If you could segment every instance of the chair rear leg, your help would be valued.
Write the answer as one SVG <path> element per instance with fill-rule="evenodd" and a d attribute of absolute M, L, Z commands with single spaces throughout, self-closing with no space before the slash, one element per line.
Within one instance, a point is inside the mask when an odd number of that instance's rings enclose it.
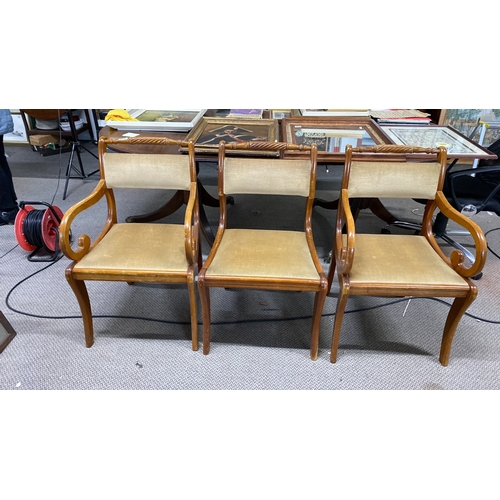
<path fill-rule="evenodd" d="M 444 366 L 448 366 L 452 343 L 455 332 L 462 317 L 477 296 L 477 288 L 474 284 L 466 297 L 461 297 L 455 298 L 446 320 L 442 340 L 439 361 Z"/>
<path fill-rule="evenodd" d="M 327 279 L 327 294 L 331 293 L 331 288 L 333 281 L 336 265 L 335 252 L 333 249 L 330 264 L 329 271 Z"/>
<path fill-rule="evenodd" d="M 197 352 L 198 348 L 198 330 L 197 309 L 195 287 L 194 280 L 194 276 L 188 276 L 188 287 L 190 306 L 191 329 L 192 345 L 192 350 Z"/>
<path fill-rule="evenodd" d="M 340 289 L 337 304 L 336 312 L 332 337 L 331 354 L 330 359 L 331 363 L 335 363 L 337 359 L 338 347 L 339 344 L 341 327 L 344 313 L 348 298 L 349 298 L 349 287 L 348 283 L 342 281 L 340 284 Z"/>
<path fill-rule="evenodd" d="M 210 300 L 209 287 L 205 286 L 204 277 L 201 273 L 198 277 L 198 286 L 201 303 L 202 311 L 203 333 L 203 354 L 209 354 L 210 348 L 210 324 L 211 320 L 210 309 Z"/>
<path fill-rule="evenodd" d="M 66 278 L 78 301 L 81 310 L 84 328 L 86 347 L 90 348 L 94 342 L 94 335 L 92 314 L 90 302 L 86 286 L 84 281 L 74 279 L 72 272 L 73 264 L 66 269 Z"/>
<path fill-rule="evenodd" d="M 326 285 L 322 291 L 316 292 L 315 297 L 313 311 L 312 333 L 311 338 L 310 355 L 312 360 L 317 360 L 318 356 L 319 346 L 319 340 L 322 312 L 327 293 Z"/>

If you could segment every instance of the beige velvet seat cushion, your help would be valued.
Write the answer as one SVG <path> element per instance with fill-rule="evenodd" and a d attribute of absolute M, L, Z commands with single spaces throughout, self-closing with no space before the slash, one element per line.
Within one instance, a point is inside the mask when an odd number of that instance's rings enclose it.
<path fill-rule="evenodd" d="M 167 270 L 177 273 L 186 273 L 188 266 L 186 258 L 184 243 L 184 225 L 132 223 L 122 223 L 114 225 L 98 245 L 75 265 L 74 272 L 79 273 L 103 273 L 110 272 L 125 275 L 138 271 L 150 274 L 163 273 Z"/>
<path fill-rule="evenodd" d="M 216 276 L 241 277 L 284 278 L 310 280 L 319 282 L 320 279 L 307 244 L 305 233 L 293 231 L 280 231 L 245 229 L 226 229 L 217 253 L 206 273 L 206 278 Z"/>
<path fill-rule="evenodd" d="M 423 236 L 411 235 L 386 235 L 356 234 L 354 259 L 350 275 L 350 285 L 382 283 L 396 285 L 417 285 L 421 287 L 431 287 L 441 285 L 469 289 L 467 282 L 442 260 Z"/>

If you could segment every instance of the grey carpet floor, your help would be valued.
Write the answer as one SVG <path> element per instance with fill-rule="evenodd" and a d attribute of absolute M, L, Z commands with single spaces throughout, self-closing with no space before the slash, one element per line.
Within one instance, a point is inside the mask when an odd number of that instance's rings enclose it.
<path fill-rule="evenodd" d="M 470 316 L 464 317 L 455 336 L 449 367 L 442 367 L 438 360 L 441 334 L 448 308 L 443 302 L 427 299 L 350 298 L 343 326 L 337 364 L 329 363 L 329 352 L 338 287 L 336 282 L 326 302 L 322 318 L 319 359 L 313 363 L 308 356 L 313 295 L 304 293 L 214 289 L 212 297 L 212 346 L 209 356 L 191 350 L 189 338 L 189 314 L 186 289 L 180 286 L 136 285 L 117 283 L 89 283 L 89 291 L 95 318 L 95 344 L 91 349 L 85 348 L 82 323 L 77 302 L 64 277 L 64 269 L 69 263 L 65 257 L 52 265 L 28 262 L 26 251 L 17 246 L 12 226 L 3 226 L 0 230 L 0 308 L 17 332 L 17 336 L 0 356 L 0 389 L 51 390 L 131 389 L 320 390 L 348 389 L 352 390 L 495 389 L 500 388 L 500 313 L 498 305 L 500 260 L 489 254 L 483 278 L 478 281 L 479 297 L 469 310 Z M 91 192 L 97 181 L 96 176 L 83 180 L 71 179 L 67 200 L 62 200 L 62 183 L 58 182 L 59 171 L 65 168 L 67 159 L 64 155 L 44 158 L 33 152 L 10 146 L 7 151 L 19 199 L 52 202 L 64 211 Z M 302 216 L 285 223 L 285 215 L 292 209 L 300 209 L 300 199 L 285 206 L 280 199 L 263 200 L 252 197 L 239 197 L 229 209 L 231 224 L 266 225 L 272 217 L 285 227 L 302 226 Z M 320 259 L 327 259 L 332 243 L 335 212 L 318 207 L 314 209 L 313 230 Z M 131 198 L 117 191 L 120 218 L 153 210 L 165 202 L 165 195 L 150 189 L 144 196 Z M 329 172 L 320 166 L 318 185 L 320 198 L 334 199 L 338 193 L 340 167 L 331 167 Z M 416 219 L 422 205 L 392 202 L 386 206 L 404 220 Z M 208 191 L 215 195 L 215 165 L 208 164 L 199 175 Z M 360 223 L 366 230 L 378 232 L 385 224 L 368 212 L 361 212 Z M 81 221 L 77 231 L 91 231 L 102 214 L 100 205 Z M 481 212 L 475 219 L 486 232 L 500 226 L 500 218 Z M 500 253 L 500 231 L 493 231 L 487 238 L 490 246 Z M 207 208 L 207 215 L 213 228 L 217 225 L 218 209 Z M 96 165 L 93 158 L 83 152 L 86 169 L 93 170 Z M 208 253 L 208 246 L 203 242 L 203 254 Z"/>

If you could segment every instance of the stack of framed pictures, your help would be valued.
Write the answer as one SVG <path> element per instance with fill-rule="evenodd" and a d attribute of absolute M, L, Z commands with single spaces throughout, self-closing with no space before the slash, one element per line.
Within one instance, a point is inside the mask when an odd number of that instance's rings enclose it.
<path fill-rule="evenodd" d="M 160 110 L 128 109 L 127 111 L 134 121 L 107 120 L 105 124 L 118 130 L 129 131 L 160 131 L 173 131 L 186 132 L 191 130 L 201 119 L 207 110 L 203 109 Z"/>

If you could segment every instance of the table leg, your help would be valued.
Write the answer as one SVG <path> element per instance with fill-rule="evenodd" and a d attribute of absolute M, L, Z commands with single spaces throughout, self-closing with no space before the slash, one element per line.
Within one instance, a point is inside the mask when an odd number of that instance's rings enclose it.
<path fill-rule="evenodd" d="M 184 191 L 179 190 L 174 194 L 170 200 L 158 209 L 152 212 L 146 214 L 130 216 L 126 218 L 126 222 L 152 222 L 161 219 L 170 215 L 180 208 L 184 203 Z"/>

